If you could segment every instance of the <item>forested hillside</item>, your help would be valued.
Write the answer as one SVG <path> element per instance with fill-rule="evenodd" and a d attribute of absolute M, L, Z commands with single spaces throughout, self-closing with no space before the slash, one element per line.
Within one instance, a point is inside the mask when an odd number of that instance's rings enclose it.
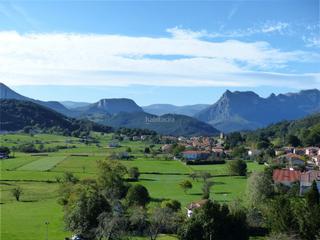
<path fill-rule="evenodd" d="M 78 136 L 82 134 L 91 130 L 95 131 L 104 132 L 109 132 L 113 129 L 107 126 L 103 126 L 86 120 L 78 120 L 71 118 L 65 116 L 48 108 L 42 106 L 28 101 L 23 101 L 11 99 L 5 100 L 0 100 L 0 106 L 1 104 L 0 113 L 1 116 L 0 121 L 1 131 L 16 131 L 21 130 L 28 131 L 32 130 L 35 131 L 39 130 L 40 131 L 61 133 L 65 135 L 71 135 Z"/>

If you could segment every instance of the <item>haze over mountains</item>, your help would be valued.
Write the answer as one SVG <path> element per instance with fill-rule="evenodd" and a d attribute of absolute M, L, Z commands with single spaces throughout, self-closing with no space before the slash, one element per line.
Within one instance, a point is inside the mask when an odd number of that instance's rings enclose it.
<path fill-rule="evenodd" d="M 167 104 L 154 104 L 149 106 L 139 107 L 133 100 L 125 98 L 109 99 L 102 99 L 95 103 L 65 101 L 60 103 L 55 101 L 45 101 L 35 100 L 21 95 L 15 92 L 2 83 L 0 86 L 0 99 L 14 99 L 32 102 L 51 109 L 69 117 L 74 117 L 80 119 L 88 119 L 95 122 L 115 127 L 144 128 L 157 131 L 164 134 L 181 135 L 185 134 L 190 135 L 211 135 L 216 134 L 220 131 L 226 132 L 248 130 L 252 130 L 263 127 L 284 120 L 291 120 L 298 119 L 316 112 L 320 112 L 320 92 L 318 89 L 304 90 L 297 93 L 279 94 L 280 95 L 271 94 L 268 98 L 263 98 L 253 92 L 226 91 L 217 102 L 211 105 L 203 104 L 199 104 L 183 106 L 178 106 Z M 160 116 L 159 120 L 149 123 L 145 119 L 155 119 Z M 176 119 L 169 123 L 165 120 L 161 122 L 161 119 Z"/>
<path fill-rule="evenodd" d="M 192 117 L 193 116 L 202 110 L 210 106 L 209 104 L 197 104 L 193 105 L 177 106 L 169 104 L 153 104 L 151 105 L 142 107 L 144 111 L 149 113 L 157 115 L 161 115 L 170 113 L 175 114 L 180 114 Z"/>

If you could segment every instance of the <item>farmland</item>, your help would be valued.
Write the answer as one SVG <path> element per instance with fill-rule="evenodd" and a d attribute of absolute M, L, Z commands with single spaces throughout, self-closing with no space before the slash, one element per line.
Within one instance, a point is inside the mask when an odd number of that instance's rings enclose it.
<path fill-rule="evenodd" d="M 144 154 L 144 149 L 149 144 L 141 141 L 121 141 L 121 147 L 113 149 L 107 147 L 108 142 L 113 138 L 111 134 L 102 135 L 93 133 L 100 144 L 92 143 L 86 144 L 75 138 L 46 134 L 41 134 L 32 136 L 23 134 L 9 134 L 1 136 L 1 145 L 11 147 L 26 142 L 33 142 L 47 146 L 53 147 L 61 145 L 72 146 L 55 152 L 49 152 L 43 155 L 33 155 L 29 153 L 14 152 L 14 158 L 1 160 L 1 239 L 12 240 L 31 240 L 45 238 L 46 230 L 45 222 L 49 221 L 48 230 L 49 239 L 63 239 L 71 234 L 64 229 L 62 208 L 57 201 L 59 195 L 58 191 L 59 185 L 58 180 L 66 171 L 71 172 L 81 179 L 88 178 L 95 178 L 97 171 L 97 161 L 106 159 L 113 153 L 125 151 L 130 146 L 134 158 L 130 160 L 118 160 L 128 168 L 135 166 L 139 168 L 141 174 L 139 182 L 147 188 L 152 198 L 151 207 L 166 199 L 174 199 L 180 201 L 183 207 L 191 202 L 201 198 L 201 181 L 189 179 L 189 174 L 195 171 L 207 171 L 214 175 L 213 180 L 214 184 L 211 190 L 211 198 L 217 201 L 228 203 L 243 196 L 246 190 L 246 177 L 228 176 L 227 165 L 213 165 L 193 166 L 187 165 L 177 160 L 170 160 L 161 154 L 154 156 L 150 154 Z M 179 183 L 187 179 L 192 182 L 193 187 L 187 194 L 179 187 Z M 11 194 L 11 189 L 18 186 L 22 187 L 21 201 L 17 202 Z M 249 161 L 248 166 L 249 172 L 262 170 L 263 166 Z M 168 236 L 164 236 L 159 239 L 175 239 Z M 153 147 L 159 148 L 160 144 Z"/>

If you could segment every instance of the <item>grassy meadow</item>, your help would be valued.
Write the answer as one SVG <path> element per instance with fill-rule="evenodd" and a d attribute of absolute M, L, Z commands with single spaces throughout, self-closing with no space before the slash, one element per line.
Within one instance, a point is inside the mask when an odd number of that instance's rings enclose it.
<path fill-rule="evenodd" d="M 208 171 L 214 175 L 213 180 L 214 184 L 211 190 L 211 198 L 218 201 L 227 203 L 243 196 L 246 190 L 246 177 L 227 176 L 227 165 L 188 166 L 177 160 L 167 160 L 162 156 L 144 155 L 143 150 L 149 144 L 139 141 L 132 142 L 128 141 L 121 142 L 121 147 L 113 149 L 107 147 L 113 135 L 102 135 L 95 133 L 95 137 L 99 140 L 99 144 L 84 144 L 76 138 L 45 134 L 41 134 L 32 136 L 23 134 L 8 134 L 0 136 L 1 145 L 11 147 L 22 143 L 31 141 L 49 146 L 70 145 L 74 148 L 63 149 L 56 152 L 49 152 L 46 156 L 42 155 L 36 156 L 27 153 L 13 152 L 14 158 L 0 160 L 1 172 L 0 182 L 1 186 L 0 204 L 1 210 L 1 240 L 26 240 L 45 239 L 46 233 L 46 226 L 44 222 L 48 221 L 48 238 L 55 240 L 63 239 L 71 234 L 64 229 L 62 207 L 57 203 L 59 183 L 57 181 L 65 171 L 73 172 L 78 178 L 95 178 L 97 170 L 97 160 L 104 160 L 113 152 L 121 152 L 130 147 L 135 158 L 131 160 L 118 160 L 129 168 L 135 166 L 139 168 L 141 174 L 139 183 L 147 187 L 152 198 L 151 206 L 155 205 L 165 199 L 175 199 L 180 201 L 183 207 L 192 201 L 201 199 L 201 180 L 190 180 L 188 174 L 194 171 Z M 193 187 L 187 194 L 179 187 L 179 183 L 186 179 L 192 181 Z M 21 201 L 17 202 L 11 193 L 11 189 L 19 185 L 23 190 Z M 263 166 L 250 162 L 248 166 L 249 172 L 262 170 Z M 176 239 L 172 236 L 160 236 L 160 240 L 169 240 Z M 139 240 L 144 238 L 134 238 Z"/>

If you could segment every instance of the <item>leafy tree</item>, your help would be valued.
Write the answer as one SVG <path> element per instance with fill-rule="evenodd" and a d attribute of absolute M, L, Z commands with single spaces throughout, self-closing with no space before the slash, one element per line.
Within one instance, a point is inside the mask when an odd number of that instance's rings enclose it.
<path fill-rule="evenodd" d="M 243 146 L 238 146 L 234 148 L 233 147 L 232 153 L 232 157 L 237 158 L 245 158 L 243 157 L 247 156 L 247 149 Z"/>
<path fill-rule="evenodd" d="M 193 172 L 189 174 L 189 177 L 194 181 L 196 178 L 197 180 L 198 174 L 195 172 Z"/>
<path fill-rule="evenodd" d="M 204 182 L 208 180 L 208 179 L 212 177 L 212 175 L 208 172 L 204 171 L 200 171 L 199 174 L 198 174 L 201 179 L 202 177 L 202 179 Z"/>
<path fill-rule="evenodd" d="M 156 240 L 161 232 L 166 232 L 174 230 L 176 228 L 175 217 L 174 212 L 169 208 L 155 208 L 151 214 L 149 221 L 150 223 L 149 228 L 149 232 L 150 240 Z"/>
<path fill-rule="evenodd" d="M 130 206 L 131 205 L 135 205 L 144 207 L 148 202 L 149 204 L 150 198 L 149 193 L 147 189 L 143 186 L 139 184 L 135 185 L 134 185 L 129 188 L 126 198 Z"/>
<path fill-rule="evenodd" d="M 138 168 L 136 167 L 131 167 L 128 172 L 129 176 L 132 180 L 137 181 L 139 180 L 140 173 Z"/>
<path fill-rule="evenodd" d="M 4 146 L 0 146 L 0 152 L 8 156 L 10 153 L 10 149 L 9 148 Z"/>
<path fill-rule="evenodd" d="M 266 210 L 267 214 L 267 222 L 272 232 L 279 233 L 291 233 L 295 232 L 297 228 L 290 200 L 285 196 L 280 195 L 274 199 Z"/>
<path fill-rule="evenodd" d="M 193 239 L 202 240 L 234 240 L 232 239 L 247 240 L 248 238 L 248 229 L 246 221 L 246 216 L 244 212 L 240 211 L 234 212 L 236 213 L 231 213 L 226 205 L 221 205 L 212 201 L 208 200 L 206 204 L 202 207 L 198 209 L 193 213 L 192 217 L 182 224 L 178 232 L 179 239 L 188 240 L 195 240 Z"/>
<path fill-rule="evenodd" d="M 175 212 L 179 211 L 181 208 L 181 203 L 179 201 L 175 200 L 166 200 L 162 202 L 161 205 L 162 208 L 168 208 Z"/>
<path fill-rule="evenodd" d="M 171 153 L 175 156 L 179 156 L 181 153 L 182 152 L 185 150 L 185 146 L 175 143 L 172 145 L 172 148 Z"/>
<path fill-rule="evenodd" d="M 15 197 L 16 201 L 20 201 L 20 196 L 22 195 L 23 191 L 21 187 L 20 186 L 13 188 L 11 191 L 12 195 Z"/>
<path fill-rule="evenodd" d="M 297 136 L 293 135 L 289 134 L 291 135 L 288 135 L 287 140 L 288 144 L 289 144 L 294 147 L 302 146 L 301 145 L 301 141 Z"/>
<path fill-rule="evenodd" d="M 304 140 L 305 144 L 305 145 L 309 146 L 313 146 L 318 145 L 320 144 L 320 123 L 318 123 L 318 124 L 311 128 L 307 135 L 306 136 Z"/>
<path fill-rule="evenodd" d="M 70 172 L 65 172 L 63 175 L 62 180 L 63 178 L 63 182 L 72 183 L 74 184 L 78 182 L 80 180 L 75 176 L 74 175 L 74 174 Z"/>
<path fill-rule="evenodd" d="M 240 132 L 234 132 L 227 135 L 226 141 L 226 145 L 231 148 L 233 148 L 238 145 L 243 143 L 244 142 L 244 138 L 242 136 Z"/>
<path fill-rule="evenodd" d="M 183 181 L 179 184 L 181 188 L 182 188 L 185 193 L 187 193 L 188 190 L 192 189 L 192 184 L 189 180 L 185 180 Z"/>
<path fill-rule="evenodd" d="M 98 218 L 99 224 L 96 230 L 96 234 L 95 234 L 98 239 L 102 239 L 102 238 L 110 240 L 119 240 L 124 238 L 127 234 L 127 228 L 128 222 L 125 216 L 116 213 L 110 212 L 104 212 L 100 214 Z"/>
<path fill-rule="evenodd" d="M 106 160 L 102 161 L 98 161 L 98 184 L 105 196 L 110 199 L 119 199 L 125 196 L 127 192 L 129 185 L 124 181 L 124 177 L 127 172 L 127 170 L 125 166 L 120 163 L 116 161 L 110 160 Z"/>
<path fill-rule="evenodd" d="M 141 207 L 137 206 L 139 207 L 131 207 L 129 210 L 129 231 L 134 235 L 145 235 L 148 227 L 148 218 L 147 213 L 145 208 Z"/>
<path fill-rule="evenodd" d="M 266 149 L 270 147 L 271 145 L 270 141 L 267 139 L 260 139 L 262 140 L 258 141 L 257 145 L 257 149 Z"/>
<path fill-rule="evenodd" d="M 307 192 L 306 197 L 307 205 L 311 208 L 316 207 L 314 206 L 319 206 L 320 199 L 320 195 L 318 190 L 316 181 L 313 181 L 312 186 L 311 184 L 311 189 Z"/>
<path fill-rule="evenodd" d="M 147 147 L 144 149 L 144 153 L 149 154 L 150 154 L 150 149 L 151 148 Z"/>
<path fill-rule="evenodd" d="M 202 197 L 204 199 L 209 199 L 210 197 L 210 190 L 213 185 L 213 182 L 205 181 L 203 182 L 202 191 L 203 192 Z"/>
<path fill-rule="evenodd" d="M 229 174 L 231 175 L 246 176 L 247 172 L 247 165 L 245 161 L 241 160 L 231 160 L 233 161 L 229 161 L 229 165 L 228 166 L 229 170 Z"/>
<path fill-rule="evenodd" d="M 255 172 L 250 175 L 250 176 L 248 180 L 248 189 L 247 187 L 249 201 L 253 207 L 254 206 L 264 203 L 267 199 L 271 197 L 273 193 L 273 184 L 272 179 L 268 173 L 264 172 Z"/>
<path fill-rule="evenodd" d="M 320 218 L 320 207 L 319 205 L 315 205 L 311 207 L 310 206 L 307 201 L 304 201 L 304 199 L 298 199 L 295 201 L 293 201 L 291 206 L 295 221 L 297 225 L 296 229 L 301 239 L 312 240 L 318 240 L 320 236 L 319 234 Z"/>
<path fill-rule="evenodd" d="M 111 210 L 110 206 L 108 202 L 105 197 L 100 194 L 96 189 L 89 186 L 79 186 L 73 193 L 70 197 L 68 204 L 65 207 L 65 222 L 68 230 L 72 231 L 78 234 L 80 234 L 88 238 L 92 238 L 95 234 L 95 230 L 99 224 L 98 217 L 104 212 L 110 212 Z"/>

